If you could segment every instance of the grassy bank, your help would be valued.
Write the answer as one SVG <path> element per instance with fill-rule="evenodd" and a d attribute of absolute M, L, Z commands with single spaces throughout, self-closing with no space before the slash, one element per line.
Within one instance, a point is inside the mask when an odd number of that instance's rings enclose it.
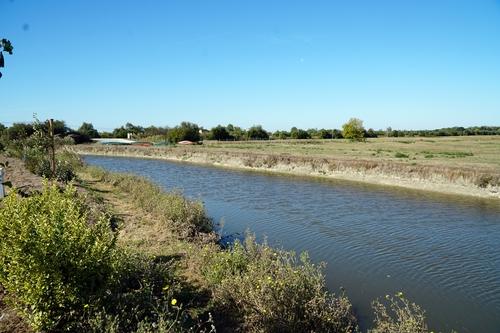
<path fill-rule="evenodd" d="M 78 181 L 75 186 L 45 186 L 41 192 L 23 198 L 13 192 L 0 203 L 0 261 L 0 282 L 2 286 L 0 332 L 23 331 L 144 332 L 218 331 L 223 332 L 357 332 L 355 312 L 345 294 L 334 295 L 326 290 L 321 265 L 311 263 L 306 254 L 300 256 L 256 242 L 251 235 L 227 249 L 220 247 L 211 222 L 200 203 L 190 201 L 176 193 L 164 192 L 155 185 L 139 177 L 111 173 L 95 168 L 85 167 L 78 172 Z M 398 295 L 375 304 L 376 318 L 372 332 L 398 331 L 404 328 L 411 333 L 428 332 L 422 310 Z"/>
<path fill-rule="evenodd" d="M 485 197 L 500 198 L 500 139 L 496 137 L 457 137 L 459 138 L 405 139 L 386 138 L 380 139 L 370 139 L 365 143 L 361 142 L 316 140 L 241 142 L 207 142 L 202 145 L 186 147 L 151 147 L 90 145 L 74 146 L 75 151 L 81 154 L 88 154 L 154 158 L 207 164 L 232 168 L 341 179 L 440 192 L 445 193 Z"/>

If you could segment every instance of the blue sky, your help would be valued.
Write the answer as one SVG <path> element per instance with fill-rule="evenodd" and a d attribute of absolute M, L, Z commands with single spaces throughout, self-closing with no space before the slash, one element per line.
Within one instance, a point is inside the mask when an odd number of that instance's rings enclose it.
<path fill-rule="evenodd" d="M 181 0 L 177 1 L 102 1 L 0 0 L 0 38 L 9 38 L 14 46 L 14 55 L 5 57 L 6 63 L 0 83 L 0 122 L 8 125 L 16 121 L 30 121 L 34 112 L 41 119 L 64 119 L 71 127 L 78 127 L 83 121 L 92 122 L 98 129 L 109 130 L 129 121 L 139 125 L 173 126 L 186 119 L 206 127 L 230 123 L 244 127 L 261 124 L 268 129 L 339 127 L 352 116 L 363 119 L 366 127 L 411 129 L 482 125 L 500 125 L 500 1 L 496 0 L 292 1 Z"/>

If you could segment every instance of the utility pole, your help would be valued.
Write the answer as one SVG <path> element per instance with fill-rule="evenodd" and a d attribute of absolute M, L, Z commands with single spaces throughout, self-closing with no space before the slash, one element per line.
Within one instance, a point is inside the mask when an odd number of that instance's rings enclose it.
<path fill-rule="evenodd" d="M 50 160 L 52 177 L 54 180 L 56 173 L 55 152 L 55 147 L 54 132 L 53 119 L 49 119 L 49 127 L 50 147 Z"/>

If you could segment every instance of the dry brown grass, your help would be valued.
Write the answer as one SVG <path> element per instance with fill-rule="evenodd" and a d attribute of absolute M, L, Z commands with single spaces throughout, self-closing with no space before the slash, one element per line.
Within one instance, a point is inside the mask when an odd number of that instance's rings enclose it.
<path fill-rule="evenodd" d="M 201 290 L 200 295 L 204 294 L 205 283 L 200 274 L 198 265 L 199 248 L 204 247 L 213 252 L 218 251 L 219 247 L 216 242 L 218 236 L 213 232 L 197 234 L 197 237 L 187 239 L 178 233 L 177 229 L 165 222 L 165 217 L 154 211 L 148 210 L 138 203 L 135 197 L 110 182 L 103 181 L 101 177 L 97 177 L 85 168 L 78 173 L 81 183 L 89 193 L 93 193 L 102 200 L 106 210 L 112 214 L 117 223 L 118 231 L 118 242 L 121 247 L 153 257 L 162 257 L 175 258 L 181 274 L 187 282 Z"/>
<path fill-rule="evenodd" d="M 439 165 L 464 167 L 469 166 L 491 168 L 500 168 L 500 136 L 470 136 L 468 137 L 394 138 L 383 138 L 369 139 L 365 142 L 354 142 L 347 140 L 283 140 L 236 142 L 220 142 L 212 141 L 204 143 L 203 148 L 196 147 L 193 149 L 209 149 L 218 151 L 266 153 L 271 154 L 286 154 L 294 156 L 321 157 L 345 160 L 394 161 L 401 161 L 401 158 L 396 157 L 397 152 L 408 155 L 404 162 L 428 165 Z"/>

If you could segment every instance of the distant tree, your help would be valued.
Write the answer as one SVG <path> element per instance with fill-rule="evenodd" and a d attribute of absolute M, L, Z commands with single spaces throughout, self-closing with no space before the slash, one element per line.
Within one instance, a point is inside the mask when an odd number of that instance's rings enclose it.
<path fill-rule="evenodd" d="M 295 128 L 297 127 L 293 127 L 290 132 L 290 137 L 293 139 L 310 139 L 311 137 L 311 136 L 307 131 L 300 129 Z"/>
<path fill-rule="evenodd" d="M 168 130 L 168 128 L 166 127 L 162 127 L 150 126 L 143 129 L 143 135 L 144 137 L 159 136 L 164 136 L 167 134 Z"/>
<path fill-rule="evenodd" d="M 140 126 L 133 125 L 133 124 L 128 122 L 127 124 L 126 122 L 125 128 L 129 134 L 130 133 L 137 135 L 140 135 L 144 133 L 144 128 Z"/>
<path fill-rule="evenodd" d="M 377 138 L 378 136 L 376 132 L 371 128 L 369 129 L 367 130 L 369 131 L 365 131 L 364 136 L 367 138 Z"/>
<path fill-rule="evenodd" d="M 237 126 L 231 125 L 233 124 L 228 124 L 226 127 L 226 128 L 230 135 L 233 140 L 238 140 L 236 141 L 244 140 L 246 137 L 246 131 L 243 129 Z"/>
<path fill-rule="evenodd" d="M 335 139 L 340 139 L 344 138 L 342 134 L 342 131 L 338 129 L 333 129 L 332 132 L 332 138 Z"/>
<path fill-rule="evenodd" d="M 210 134 L 211 139 L 221 141 L 227 140 L 231 138 L 231 136 L 225 127 L 221 125 L 219 125 L 211 129 Z"/>
<path fill-rule="evenodd" d="M 357 141 L 363 141 L 365 140 L 364 135 L 365 130 L 363 126 L 363 121 L 359 119 L 355 118 L 351 118 L 349 121 L 342 126 L 342 133 L 344 138 Z"/>
<path fill-rule="evenodd" d="M 59 120 L 53 120 L 53 130 L 55 135 L 58 135 L 63 137 L 67 135 L 68 133 L 73 132 L 71 128 L 67 127 L 65 121 Z M 35 122 L 39 128 L 41 130 L 45 132 L 46 133 L 48 133 L 49 129 L 49 122 L 47 121 L 42 123 L 40 122 L 35 118 Z"/>
<path fill-rule="evenodd" d="M 168 131 L 167 136 L 167 140 L 170 142 L 175 143 L 186 140 L 188 141 L 197 142 L 201 140 L 200 131 L 200 127 L 196 124 L 188 122 L 182 122 L 180 125 L 173 128 Z"/>
<path fill-rule="evenodd" d="M 85 136 L 87 136 L 90 138 L 99 138 L 100 136 L 98 131 L 94 128 L 92 123 L 89 123 L 83 122 L 81 126 L 79 128 L 77 132 Z"/>
<path fill-rule="evenodd" d="M 281 140 L 290 138 L 290 133 L 286 131 L 278 131 L 280 130 L 273 132 L 272 137 L 275 139 L 279 139 Z"/>
<path fill-rule="evenodd" d="M 311 129 L 307 129 L 307 132 L 309 136 L 309 138 L 319 138 L 319 131 L 315 128 L 309 128 Z"/>
<path fill-rule="evenodd" d="M 250 127 L 247 132 L 247 137 L 250 139 L 269 139 L 269 133 L 263 129 L 261 125 L 253 125 L 255 126 Z"/>
<path fill-rule="evenodd" d="M 332 139 L 332 130 L 320 129 L 318 132 L 318 138 L 323 139 Z"/>
<path fill-rule="evenodd" d="M 67 126 L 64 120 L 54 120 L 53 122 L 53 126 L 54 134 L 58 135 L 63 136 L 67 135 L 69 132 L 72 132 L 72 129 Z M 48 120 L 45 124 L 45 125 L 48 131 Z"/>
<path fill-rule="evenodd" d="M 13 47 L 10 41 L 4 38 L 0 40 L 0 68 L 4 68 L 5 63 L 3 53 L 4 52 L 8 53 L 8 54 L 12 55 L 13 51 Z M 0 78 L 2 77 L 2 73 L 0 71 Z"/>
<path fill-rule="evenodd" d="M 112 133 L 112 137 L 117 138 L 127 138 L 127 134 L 129 133 L 127 129 L 123 126 L 114 129 Z"/>
<path fill-rule="evenodd" d="M 102 131 L 104 132 L 100 132 L 100 137 L 103 138 L 111 138 L 115 137 L 112 132 L 110 132 Z"/>
<path fill-rule="evenodd" d="M 6 137 L 6 139 L 10 141 L 15 140 L 24 139 L 30 136 L 34 133 L 34 130 L 32 124 L 22 123 L 14 123 L 12 126 L 5 130 L 4 129 L 4 134 Z"/>

